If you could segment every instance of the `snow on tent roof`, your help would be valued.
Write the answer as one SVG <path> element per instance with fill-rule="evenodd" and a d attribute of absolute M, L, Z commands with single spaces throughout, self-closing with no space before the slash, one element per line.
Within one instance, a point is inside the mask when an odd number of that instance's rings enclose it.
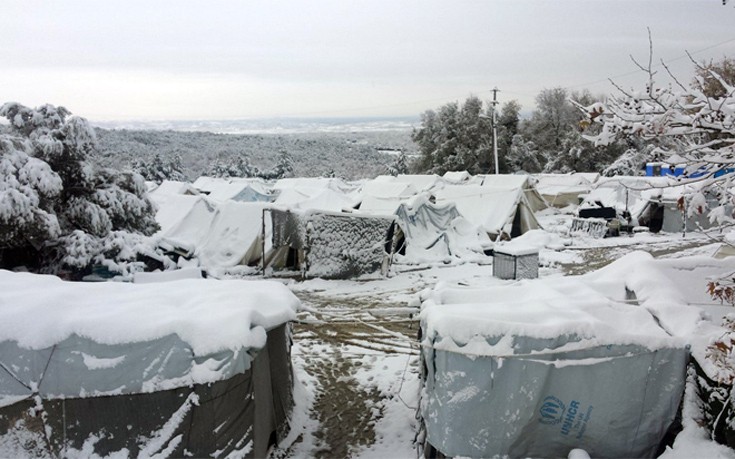
<path fill-rule="evenodd" d="M 346 209 L 352 209 L 356 204 L 354 199 L 343 193 L 335 191 L 329 188 L 303 187 L 298 186 L 293 188 L 288 188 L 282 189 L 274 202 L 277 206 L 295 210 L 318 210 L 336 212 L 340 212 Z"/>
<path fill-rule="evenodd" d="M 569 205 L 579 205 L 580 195 L 588 194 L 592 187 L 591 183 L 583 176 L 572 174 L 538 174 L 534 176 L 537 181 L 536 188 L 541 197 L 550 205 L 557 207 L 565 207 Z"/>
<path fill-rule="evenodd" d="M 515 352 L 510 339 L 495 341 L 489 338 L 520 336 L 541 340 L 553 340 L 563 336 L 571 337 L 583 347 L 605 344 L 638 345 L 654 350 L 666 347 L 683 347 L 685 342 L 668 334 L 645 306 L 648 297 L 639 298 L 644 301 L 644 307 L 625 303 L 625 288 L 634 273 L 641 279 L 645 279 L 646 269 L 635 269 L 648 257 L 635 254 L 617 261 L 612 270 L 622 275 L 615 276 L 592 273 L 593 275 L 528 280 L 490 288 L 462 288 L 442 286 L 437 287 L 422 307 L 421 318 L 428 339 L 436 339 L 434 346 L 448 351 L 481 355 L 511 355 Z M 663 291 L 670 285 L 671 281 L 664 281 Z M 669 293 L 662 301 L 672 300 Z"/>
<path fill-rule="evenodd" d="M 241 264 L 248 264 L 256 261 L 261 257 L 262 248 L 259 241 L 262 230 L 263 214 L 263 209 L 267 207 L 266 203 L 228 201 L 219 206 L 206 233 L 206 239 L 196 247 L 195 255 L 199 257 L 201 264 L 208 267 L 231 267 Z"/>
<path fill-rule="evenodd" d="M 533 177 L 537 180 L 536 187 L 540 192 L 544 187 L 555 186 L 560 186 L 571 187 L 584 186 L 588 187 L 592 184 L 585 176 L 578 174 L 534 174 Z"/>
<path fill-rule="evenodd" d="M 575 172 L 571 175 L 582 177 L 587 180 L 590 184 L 594 184 L 595 183 L 599 180 L 601 176 L 599 173 L 591 172 Z"/>
<path fill-rule="evenodd" d="M 387 183 L 403 183 L 412 185 L 416 192 L 427 191 L 439 184 L 445 182 L 442 178 L 435 174 L 400 174 L 396 176 L 386 175 L 380 175 L 373 180 L 374 182 L 378 182 L 382 184 Z"/>
<path fill-rule="evenodd" d="M 33 381 L 33 365 L 17 366 L 29 352 L 44 350 L 67 343 L 78 343 L 82 348 L 115 351 L 120 357 L 111 362 L 102 354 L 67 353 L 68 357 L 52 364 L 54 371 L 63 372 L 65 366 L 82 368 L 86 371 L 140 366 L 137 362 L 128 359 L 123 351 L 134 343 L 140 343 L 154 356 L 156 348 L 171 349 L 171 342 L 189 349 L 188 353 L 169 355 L 166 359 L 190 362 L 176 369 L 178 382 L 169 380 L 170 386 L 187 385 L 187 381 L 201 383 L 219 380 L 222 373 L 234 371 L 221 361 L 215 366 L 208 358 L 226 352 L 232 359 L 244 350 L 262 348 L 265 344 L 267 331 L 295 318 L 300 302 L 283 284 L 269 281 L 220 281 L 201 279 L 189 279 L 162 284 L 98 283 L 75 283 L 63 281 L 56 277 L 0 270 L 0 288 L 3 292 L 0 302 L 0 356 L 5 368 L 15 372 L 15 379 Z M 49 376 L 48 385 L 56 385 L 62 390 L 51 395 L 79 396 L 84 387 L 72 387 L 77 378 L 69 375 L 69 380 L 55 380 Z M 152 390 L 161 386 L 163 381 L 129 381 L 134 387 L 124 385 L 118 390 L 124 393 Z M 159 360 L 158 364 L 164 373 L 172 369 L 169 364 Z M 101 385 L 118 383 L 111 388 L 120 386 L 121 380 L 97 382 Z M 130 359 L 137 359 L 143 356 L 131 352 Z"/>
<path fill-rule="evenodd" d="M 165 180 L 151 192 L 151 196 L 179 194 L 189 194 L 194 195 L 199 194 L 199 191 L 191 184 L 187 182 Z"/>
<path fill-rule="evenodd" d="M 417 194 L 417 190 L 414 185 L 404 182 L 382 180 L 376 179 L 376 180 L 365 182 L 362 187 L 362 200 L 360 206 L 360 212 L 383 215 L 389 215 L 394 214 L 400 205 L 408 199 Z"/>
<path fill-rule="evenodd" d="M 453 183 L 457 183 L 464 182 L 468 180 L 472 177 L 470 173 L 466 171 L 448 171 L 442 176 L 445 180 Z"/>
<path fill-rule="evenodd" d="M 301 177 L 299 178 L 283 178 L 276 181 L 272 187 L 276 190 L 282 190 L 290 188 L 316 188 L 321 189 L 328 188 L 338 192 L 346 192 L 352 190 L 353 187 L 347 184 L 339 178 L 315 177 Z"/>
<path fill-rule="evenodd" d="M 496 174 L 494 175 L 478 175 L 482 180 L 482 186 L 485 187 L 504 190 L 518 189 L 522 190 L 525 195 L 528 204 L 534 212 L 545 209 L 548 205 L 535 188 L 534 180 L 530 175 L 522 174 Z"/>
<path fill-rule="evenodd" d="M 512 237 L 532 229 L 536 229 L 540 227 L 521 188 L 494 188 L 476 185 L 448 185 L 436 191 L 436 199 L 438 204 L 454 202 L 462 215 L 471 223 L 480 226 L 490 235 L 504 234 Z M 514 229 L 514 223 L 517 213 L 519 213 L 518 227 Z"/>

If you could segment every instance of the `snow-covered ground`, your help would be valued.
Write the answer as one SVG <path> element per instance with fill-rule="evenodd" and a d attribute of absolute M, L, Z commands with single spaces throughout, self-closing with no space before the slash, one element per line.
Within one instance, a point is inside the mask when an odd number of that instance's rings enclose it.
<path fill-rule="evenodd" d="M 419 366 L 417 332 L 418 295 L 438 284 L 486 287 L 511 282 L 493 278 L 491 263 L 439 264 L 429 265 L 394 265 L 390 276 L 332 281 L 316 279 L 288 284 L 305 305 L 295 326 L 294 363 L 299 383 L 292 435 L 272 455 L 277 458 L 318 457 L 415 457 L 419 382 Z M 569 239 L 554 232 L 569 224 L 569 216 L 551 213 L 542 217 L 542 224 L 552 231 L 534 231 L 520 238 L 523 244 L 540 247 L 540 276 L 545 277 L 581 274 L 595 270 L 633 251 L 646 251 L 658 258 L 680 258 L 714 254 L 720 234 L 640 234 L 604 239 L 581 236 Z M 667 458 L 710 457 L 735 457 L 735 452 L 712 441 L 697 421 L 701 414 L 689 383 L 686 396 L 684 428 L 673 447 L 663 455 Z M 704 283 L 690 286 L 701 292 L 702 307 L 709 312 L 714 328 L 729 307 L 718 305 L 707 297 Z"/>

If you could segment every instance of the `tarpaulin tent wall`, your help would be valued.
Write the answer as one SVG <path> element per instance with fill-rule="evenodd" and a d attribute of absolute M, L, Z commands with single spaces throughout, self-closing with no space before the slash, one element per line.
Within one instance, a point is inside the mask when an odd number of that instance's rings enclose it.
<path fill-rule="evenodd" d="M 442 188 L 435 191 L 437 204 L 454 203 L 464 218 L 473 224 L 481 227 L 492 237 L 516 237 L 530 230 L 541 228 L 534 214 L 533 207 L 528 201 L 522 188 L 514 187 L 510 188 L 490 187 L 475 185 L 446 185 Z"/>
<path fill-rule="evenodd" d="M 453 202 L 440 205 L 432 203 L 426 195 L 420 195 L 405 204 L 401 204 L 396 212 L 397 222 L 401 230 L 403 241 L 397 242 L 396 251 L 413 262 L 444 261 L 454 258 L 484 257 L 484 251 L 492 245 L 485 232 L 462 217 Z"/>
<path fill-rule="evenodd" d="M 611 290 L 609 279 L 598 285 L 590 279 L 571 278 L 523 281 L 512 285 L 481 289 L 437 288 L 422 306 L 421 320 L 423 371 L 423 396 L 420 412 L 426 432 L 427 453 L 433 448 L 447 456 L 480 457 L 565 457 L 574 448 L 583 448 L 593 457 L 654 457 L 677 414 L 684 387 L 688 351 L 682 339 L 671 337 L 645 307 L 624 303 L 625 290 L 623 282 Z M 620 296 L 614 300 L 602 294 L 611 291 Z"/>
<path fill-rule="evenodd" d="M 364 274 L 387 270 L 394 229 L 395 217 L 314 211 L 298 212 L 269 209 L 273 230 L 272 235 L 273 253 L 266 257 L 269 266 L 276 268 L 288 268 L 300 270 L 305 277 L 342 278 L 350 278 Z"/>
<path fill-rule="evenodd" d="M 293 400 L 289 321 L 294 319 L 299 302 L 282 284 L 264 281 L 183 280 L 163 284 L 67 283 L 53 277 L 0 271 L 0 321 L 4 325 L 0 331 L 0 455 L 21 456 L 33 455 L 56 456 L 125 453 L 132 456 L 193 457 L 225 456 L 232 453 L 242 457 L 264 457 L 270 444 L 284 435 Z"/>

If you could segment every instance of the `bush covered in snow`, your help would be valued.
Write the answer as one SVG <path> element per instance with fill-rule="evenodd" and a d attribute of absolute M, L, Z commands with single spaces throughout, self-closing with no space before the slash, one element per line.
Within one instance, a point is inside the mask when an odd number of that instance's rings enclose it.
<path fill-rule="evenodd" d="M 138 174 L 93 166 L 87 159 L 96 146 L 95 132 L 84 118 L 75 117 L 65 108 L 46 105 L 33 109 L 17 103 L 6 103 L 0 107 L 0 115 L 10 121 L 5 133 L 0 133 L 0 237 L 0 268 L 13 268 L 23 265 L 32 270 L 55 273 L 67 268 L 79 272 L 94 263 L 104 264 L 118 272 L 130 269 L 129 264 L 137 258 L 135 247 L 143 245 L 143 237 L 156 231 L 154 208 L 147 196 L 143 178 Z"/>

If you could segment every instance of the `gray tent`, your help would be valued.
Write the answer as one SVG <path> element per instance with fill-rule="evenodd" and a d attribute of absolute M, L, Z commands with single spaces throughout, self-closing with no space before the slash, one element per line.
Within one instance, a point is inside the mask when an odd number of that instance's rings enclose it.
<path fill-rule="evenodd" d="M 259 283 L 195 280 L 143 285 L 110 283 L 92 284 L 70 284 L 51 277 L 0 272 L 0 287 L 12 301 L 29 296 L 24 305 L 0 301 L 0 317 L 5 325 L 17 329 L 0 331 L 0 452 L 13 455 L 65 456 L 74 451 L 106 455 L 123 450 L 131 456 L 192 457 L 226 456 L 232 452 L 240 457 L 264 457 L 270 445 L 285 436 L 292 403 L 293 378 L 290 357 L 290 328 L 283 318 L 292 317 L 297 300 L 279 284 L 265 281 Z M 24 308 L 34 317 L 26 331 L 16 307 Z M 259 309 L 249 307 L 256 302 L 266 303 Z M 30 298 L 28 287 L 39 293 Z M 237 332 L 238 325 L 245 327 L 240 337 Z M 220 332 L 223 338 L 205 335 Z M 282 304 L 267 304 L 274 299 Z"/>
<path fill-rule="evenodd" d="M 669 337 L 644 307 L 612 302 L 578 279 L 555 279 L 549 281 L 539 280 L 488 289 L 439 289 L 424 303 L 421 318 L 423 374 L 423 398 L 420 411 L 426 435 L 426 456 L 439 453 L 449 456 L 480 457 L 565 457 L 573 448 L 583 448 L 593 457 L 654 457 L 675 418 L 683 392 L 688 351 L 680 341 Z"/>
<path fill-rule="evenodd" d="M 386 273 L 389 264 L 394 232 L 395 217 L 319 211 L 296 212 L 272 209 L 265 209 L 270 215 L 272 230 L 272 251 L 264 258 L 267 265 L 275 269 L 299 271 L 304 277 L 315 277 L 343 279 L 376 272 Z"/>

